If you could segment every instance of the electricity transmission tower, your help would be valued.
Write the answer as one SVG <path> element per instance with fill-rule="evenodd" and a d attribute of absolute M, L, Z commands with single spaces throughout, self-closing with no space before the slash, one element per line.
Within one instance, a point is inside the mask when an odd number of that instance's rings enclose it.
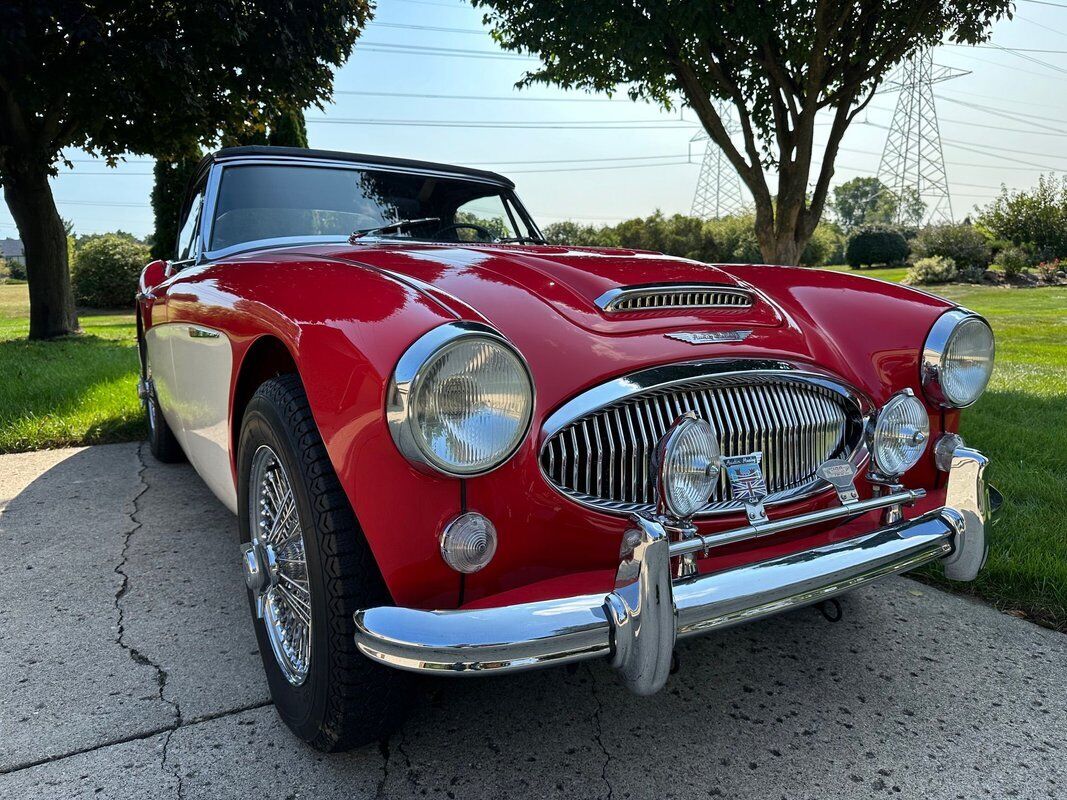
<path fill-rule="evenodd" d="M 926 212 L 919 212 L 926 222 L 953 222 L 953 213 L 932 85 L 967 73 L 967 71 L 933 65 L 931 49 L 923 49 L 908 58 L 886 82 L 887 86 L 900 91 L 878 170 L 878 176 L 897 200 L 897 223 L 918 221 L 907 217 L 915 213 L 913 200 L 922 200 Z"/>
<path fill-rule="evenodd" d="M 740 178 L 720 147 L 709 138 L 706 132 L 702 130 L 691 139 L 690 144 L 701 141 L 707 142 L 692 205 L 692 215 L 702 219 L 708 219 L 742 213 L 746 208 Z M 732 135 L 740 130 L 732 115 L 728 102 L 716 99 L 715 108 L 728 134 Z"/>

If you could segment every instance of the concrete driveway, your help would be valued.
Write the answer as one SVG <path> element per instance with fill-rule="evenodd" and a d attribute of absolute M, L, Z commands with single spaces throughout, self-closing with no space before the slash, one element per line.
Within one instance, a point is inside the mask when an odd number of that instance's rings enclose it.
<path fill-rule="evenodd" d="M 349 754 L 322 755 L 303 746 L 276 720 L 262 675 L 238 567 L 235 520 L 214 500 L 190 468 L 158 465 L 135 444 L 0 456 L 0 798 L 368 798 L 372 797 L 485 798 L 871 798 L 1067 797 L 1067 637 L 900 578 L 846 597 L 844 621 L 831 625 L 811 608 L 681 645 L 682 670 L 657 697 L 629 696 L 605 664 L 480 681 L 433 681 L 409 722 L 390 741 Z"/>

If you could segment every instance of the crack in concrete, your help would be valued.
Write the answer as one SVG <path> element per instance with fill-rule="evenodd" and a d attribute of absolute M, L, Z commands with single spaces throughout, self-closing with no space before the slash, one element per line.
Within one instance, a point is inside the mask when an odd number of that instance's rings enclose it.
<path fill-rule="evenodd" d="M 379 751 L 382 757 L 382 775 L 377 785 L 375 797 L 380 800 L 386 797 L 385 792 L 385 787 L 389 778 L 390 772 L 390 764 L 391 756 L 390 739 L 387 737 L 379 741 L 378 746 Z"/>
<path fill-rule="evenodd" d="M 590 666 L 586 664 L 587 669 L 591 683 L 591 694 L 596 704 L 596 708 L 593 717 L 595 727 L 594 738 L 604 757 L 601 772 L 601 778 L 607 790 L 606 800 L 613 800 L 614 794 L 613 786 L 608 777 L 608 768 L 613 758 L 603 741 L 602 713 L 604 708 L 598 692 L 596 678 Z"/>
<path fill-rule="evenodd" d="M 246 712 L 263 708 L 272 705 L 272 701 L 263 701 L 223 711 L 199 716 L 191 720 L 183 720 L 181 725 L 164 726 L 145 732 L 109 740 L 92 746 L 66 752 L 33 761 L 25 762 L 0 769 L 0 775 L 5 775 L 31 768 L 61 761 L 73 757 L 90 753 L 107 748 L 138 741 L 142 741 L 163 734 L 172 734 L 180 730 Z"/>
<path fill-rule="evenodd" d="M 147 467 L 143 452 L 145 444 L 140 444 L 136 451 L 139 464 L 138 479 L 141 485 L 139 491 L 133 496 L 132 509 L 129 515 L 131 525 L 124 535 L 119 564 L 113 570 L 122 580 L 116 593 L 114 603 L 118 616 L 118 630 L 116 644 L 127 652 L 132 660 L 139 665 L 147 666 L 154 670 L 158 687 L 158 694 L 161 701 L 172 708 L 174 716 L 174 724 L 169 730 L 163 744 L 161 766 L 165 772 L 168 768 L 168 749 L 175 730 L 183 726 L 183 720 L 180 705 L 177 699 L 168 697 L 166 692 L 169 675 L 164 667 L 151 659 L 137 648 L 125 640 L 125 610 L 122 602 L 129 588 L 129 576 L 126 570 L 131 539 L 143 526 L 141 500 L 150 488 L 146 475 Z M 183 795 L 182 776 L 176 766 L 170 770 L 177 782 L 177 797 L 182 800 Z"/>

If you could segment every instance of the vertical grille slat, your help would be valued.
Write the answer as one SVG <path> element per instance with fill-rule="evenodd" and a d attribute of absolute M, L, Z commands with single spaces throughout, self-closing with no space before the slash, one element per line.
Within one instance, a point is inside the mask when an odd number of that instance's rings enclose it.
<path fill-rule="evenodd" d="M 842 395 L 815 382 L 793 381 L 762 375 L 753 378 L 733 377 L 728 381 L 697 383 L 638 394 L 571 422 L 547 440 L 541 454 L 542 469 L 553 484 L 581 502 L 619 512 L 650 510 L 655 502 L 653 459 L 656 445 L 677 417 L 690 410 L 709 422 L 718 433 L 723 455 L 738 455 L 758 451 L 763 453 L 763 467 L 772 501 L 800 496 L 818 488 L 815 470 L 828 457 L 849 457 L 859 442 L 848 442 L 847 433 L 859 431 L 859 426 L 849 427 L 850 414 L 856 413 Z M 737 510 L 739 504 L 732 500 L 725 474 L 721 475 L 706 512 Z"/>

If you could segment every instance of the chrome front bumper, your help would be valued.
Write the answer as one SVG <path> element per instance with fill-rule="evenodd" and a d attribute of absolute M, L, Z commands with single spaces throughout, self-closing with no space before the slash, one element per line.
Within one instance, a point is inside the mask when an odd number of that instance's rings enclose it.
<path fill-rule="evenodd" d="M 671 559 L 743 540 L 913 502 L 926 494 L 921 490 L 911 490 L 703 537 L 671 542 L 659 521 L 637 516 L 627 536 L 614 590 L 606 595 L 592 594 L 492 608 L 437 612 L 395 607 L 377 607 L 355 613 L 357 647 L 368 657 L 400 669 L 439 674 L 474 675 L 570 663 L 596 657 L 609 657 L 628 686 L 638 694 L 653 694 L 666 683 L 676 639 L 720 629 L 826 599 L 872 581 L 940 559 L 950 580 L 973 581 L 985 561 L 989 503 L 984 473 L 988 460 L 975 450 L 962 447 L 955 451 L 944 507 L 849 540 L 713 574 L 674 579 Z"/>

